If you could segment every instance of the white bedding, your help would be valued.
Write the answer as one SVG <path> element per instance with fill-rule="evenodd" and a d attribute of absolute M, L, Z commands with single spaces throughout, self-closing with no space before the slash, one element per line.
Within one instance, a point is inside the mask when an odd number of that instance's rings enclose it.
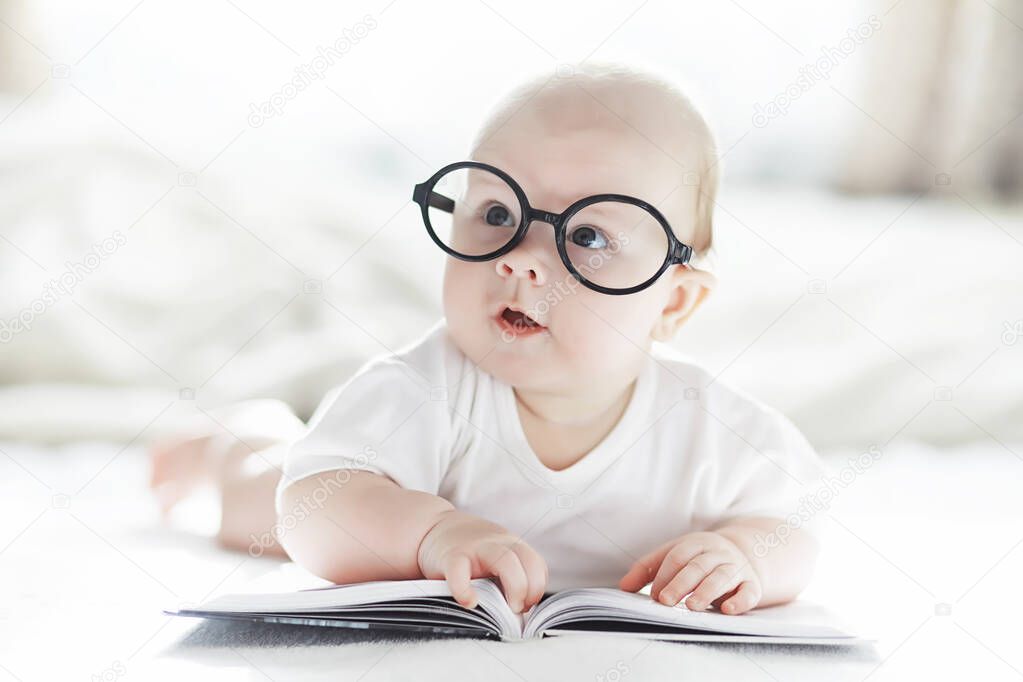
<path fill-rule="evenodd" d="M 245 134 L 195 180 L 195 185 L 95 111 L 89 101 L 65 88 L 31 100 L 0 129 L 0 222 L 6 242 L 0 244 L 0 319 L 10 319 L 40 295 L 44 282 L 85 257 L 92 245 L 119 229 L 127 241 L 75 288 L 34 320 L 33 329 L 0 346 L 0 438 L 69 442 L 91 437 L 128 441 L 187 388 L 204 407 L 242 398 L 281 397 L 307 416 L 329 387 L 343 380 L 368 357 L 411 340 L 438 317 L 442 254 L 429 242 L 410 197 L 411 186 L 425 178 L 423 165 L 388 159 L 379 148 L 354 146 L 339 156 L 340 140 L 299 137 L 301 127 Z M 1023 439 L 1023 282 L 1018 265 L 1023 251 L 1023 209 L 957 196 L 954 186 L 935 186 L 926 197 L 853 198 L 816 190 L 725 185 L 716 218 L 720 287 L 676 342 L 711 369 L 790 415 L 817 447 L 861 447 L 898 433 L 937 444 Z M 192 405 L 174 403 L 150 428 L 167 427 L 169 416 Z M 282 157 L 271 168 L 264 162 L 274 151 Z"/>
<path fill-rule="evenodd" d="M 248 580 L 276 567 L 275 562 L 218 550 L 206 536 L 216 509 L 208 499 L 197 499 L 163 527 L 145 490 L 145 463 L 139 448 L 94 442 L 58 447 L 0 444 L 0 491 L 6 520 L 0 527 L 0 650 L 0 680 L 103 679 L 239 679 L 307 680 L 328 679 L 478 679 L 481 675 L 500 680 L 616 679 L 674 678 L 763 680 L 805 677 L 844 680 L 883 679 L 1017 679 L 1023 663 L 1015 622 L 1021 607 L 1017 579 L 1023 569 L 1023 506 L 1017 493 L 1023 462 L 1006 447 L 991 443 L 942 450 L 906 442 L 887 447 L 881 460 L 843 489 L 829 509 L 834 520 L 821 566 L 807 596 L 830 606 L 879 639 L 876 648 L 848 652 L 709 645 L 682 645 L 589 637 L 507 644 L 466 641 L 396 641 L 346 633 L 196 623 L 163 617 L 161 607 L 196 602 L 215 591 L 238 590 Z M 831 452 L 828 460 L 836 470 L 853 451 Z M 1019 454 L 1023 443 L 1006 444 Z"/>

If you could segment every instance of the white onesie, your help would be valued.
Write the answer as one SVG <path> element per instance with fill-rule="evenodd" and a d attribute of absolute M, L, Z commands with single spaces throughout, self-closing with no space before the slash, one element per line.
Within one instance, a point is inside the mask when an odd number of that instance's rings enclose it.
<path fill-rule="evenodd" d="M 346 383 L 330 392 L 315 412 L 305 433 L 289 450 L 277 494 L 278 512 L 282 512 L 281 493 L 288 484 L 315 474 L 349 468 L 384 474 L 402 487 L 440 495 L 462 511 L 493 521 L 522 537 L 544 557 L 549 568 L 551 592 L 574 586 L 615 586 L 636 559 L 666 541 L 688 532 L 707 529 L 732 517 L 757 515 L 784 519 L 796 512 L 804 485 L 819 482 L 824 471 L 811 445 L 785 416 L 717 380 L 706 371 L 658 346 L 646 362 L 625 412 L 611 432 L 585 458 L 558 472 L 542 464 L 528 443 L 520 423 L 512 387 L 479 370 L 452 344 L 442 320 L 417 342 L 399 352 L 372 360 Z"/>

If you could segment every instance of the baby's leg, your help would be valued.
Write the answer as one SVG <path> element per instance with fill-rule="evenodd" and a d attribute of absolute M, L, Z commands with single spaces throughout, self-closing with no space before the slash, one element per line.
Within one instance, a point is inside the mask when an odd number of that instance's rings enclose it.
<path fill-rule="evenodd" d="M 227 455 L 228 459 L 235 459 L 238 465 L 225 469 L 220 485 L 221 505 L 221 520 L 217 538 L 222 545 L 230 549 L 247 552 L 254 556 L 270 555 L 285 557 L 286 554 L 277 542 L 276 526 L 275 491 L 281 476 L 280 467 L 289 442 L 281 442 L 252 451 L 246 443 L 235 443 Z"/>
<path fill-rule="evenodd" d="M 287 446 L 303 433 L 305 426 L 286 405 L 277 401 L 251 401 L 208 412 L 205 423 L 155 445 L 151 451 L 152 475 L 150 483 L 166 513 L 201 484 L 213 484 L 221 498 L 221 518 L 217 539 L 226 547 L 258 555 L 267 554 L 285 556 L 276 541 L 274 496 Z"/>

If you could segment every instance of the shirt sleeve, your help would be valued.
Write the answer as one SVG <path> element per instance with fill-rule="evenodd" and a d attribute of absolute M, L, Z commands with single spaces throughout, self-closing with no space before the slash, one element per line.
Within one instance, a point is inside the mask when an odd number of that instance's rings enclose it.
<path fill-rule="evenodd" d="M 421 371 L 397 355 L 372 361 L 346 383 L 330 392 L 316 410 L 303 437 L 294 442 L 286 456 L 281 481 L 277 488 L 276 503 L 280 512 L 283 491 L 295 482 L 314 475 L 345 470 L 362 470 L 386 476 L 402 487 L 436 494 L 449 465 L 451 419 L 447 407 L 445 390 L 432 384 L 444 372 Z"/>
<path fill-rule="evenodd" d="M 731 475 L 724 475 L 732 479 L 731 498 L 721 520 L 740 517 L 768 517 L 780 520 L 788 528 L 776 531 L 781 535 L 797 529 L 803 529 L 815 535 L 820 535 L 826 509 L 815 503 L 815 497 L 822 484 L 824 473 L 823 464 L 812 446 L 792 422 L 779 412 L 760 406 L 756 411 L 755 425 L 748 432 L 745 443 L 733 464 Z"/>

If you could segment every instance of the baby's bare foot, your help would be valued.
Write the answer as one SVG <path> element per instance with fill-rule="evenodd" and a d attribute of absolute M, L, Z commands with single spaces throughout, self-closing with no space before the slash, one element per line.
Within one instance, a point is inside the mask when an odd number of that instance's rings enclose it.
<path fill-rule="evenodd" d="M 213 446 L 214 436 L 171 439 L 154 444 L 150 449 L 150 487 L 156 496 L 163 513 L 168 514 L 179 502 L 187 497 L 200 486 L 216 482 L 221 463 L 221 458 Z"/>
<path fill-rule="evenodd" d="M 150 462 L 151 466 L 150 485 L 159 502 L 162 512 L 166 515 L 180 502 L 202 486 L 211 484 L 221 495 L 230 483 L 243 475 L 242 470 L 248 457 L 274 442 L 264 438 L 253 438 L 245 442 L 230 434 L 182 436 L 155 443 L 150 450 Z"/>
<path fill-rule="evenodd" d="M 245 458 L 253 451 L 253 447 L 228 434 L 217 433 L 206 435 L 191 434 L 174 437 L 155 443 L 150 450 L 150 461 L 151 467 L 150 486 L 158 498 L 162 511 L 167 514 L 182 500 L 204 485 L 211 485 L 220 491 L 226 480 L 237 474 Z"/>
<path fill-rule="evenodd" d="M 305 426 L 284 403 L 274 400 L 253 400 L 213 409 L 201 419 L 183 423 L 175 435 L 157 441 L 150 449 L 150 485 L 164 514 L 168 513 L 180 502 L 202 486 L 211 484 L 222 497 L 235 481 L 252 477 L 245 471 L 245 462 L 256 453 L 262 461 L 267 455 L 256 452 L 298 436 Z M 229 506 L 232 500 L 224 500 Z"/>

